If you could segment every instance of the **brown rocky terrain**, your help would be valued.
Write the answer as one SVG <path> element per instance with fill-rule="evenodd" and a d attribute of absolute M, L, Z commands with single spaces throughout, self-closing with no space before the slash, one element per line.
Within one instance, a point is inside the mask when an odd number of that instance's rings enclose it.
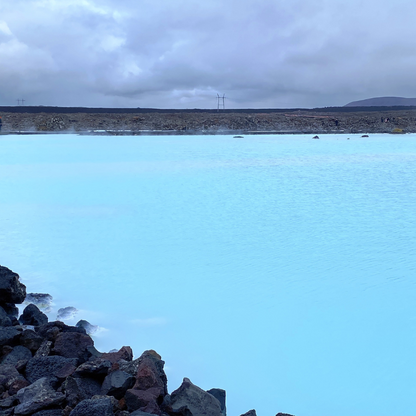
<path fill-rule="evenodd" d="M 416 132 L 416 107 L 328 108 L 307 110 L 303 109 L 273 110 L 223 110 L 218 112 L 209 110 L 166 110 L 144 109 L 106 109 L 43 107 L 0 107 L 0 116 L 3 122 L 1 133 L 32 132 L 63 132 L 109 134 L 147 134 L 151 133 L 168 134 L 263 133 L 309 133 L 313 134 L 326 133 L 387 133 Z"/>

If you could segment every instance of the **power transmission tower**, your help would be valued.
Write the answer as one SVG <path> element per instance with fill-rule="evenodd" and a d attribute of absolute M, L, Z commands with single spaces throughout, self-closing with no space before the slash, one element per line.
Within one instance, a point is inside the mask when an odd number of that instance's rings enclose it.
<path fill-rule="evenodd" d="M 217 92 L 217 111 L 219 112 L 220 109 L 225 109 L 225 94 L 223 94 L 222 98 Z"/>
<path fill-rule="evenodd" d="M 20 101 L 22 100 L 18 99 L 17 98 L 18 106 L 20 106 Z"/>
<path fill-rule="evenodd" d="M 23 107 L 24 105 L 25 100 L 24 99 L 21 100 L 22 102 Z"/>

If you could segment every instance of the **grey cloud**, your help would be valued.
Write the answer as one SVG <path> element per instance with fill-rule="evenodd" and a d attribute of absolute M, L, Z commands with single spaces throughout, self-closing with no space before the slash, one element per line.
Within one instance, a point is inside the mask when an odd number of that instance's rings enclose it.
<path fill-rule="evenodd" d="M 369 96 L 391 95 L 416 96 L 416 89 L 411 83 L 416 63 L 413 42 L 416 30 L 411 18 L 414 5 L 408 0 L 403 0 L 387 5 L 375 1 L 307 0 L 219 1 L 197 2 L 189 0 L 170 2 L 158 0 L 17 0 L 0 6 L 0 105 L 14 104 L 17 98 L 25 98 L 28 104 L 181 108 L 214 108 L 216 93 L 227 95 L 227 107 L 308 107 L 338 105 Z"/>

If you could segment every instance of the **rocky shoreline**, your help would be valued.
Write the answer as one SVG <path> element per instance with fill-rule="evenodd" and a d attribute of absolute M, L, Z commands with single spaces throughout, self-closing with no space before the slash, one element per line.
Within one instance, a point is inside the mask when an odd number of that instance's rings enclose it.
<path fill-rule="evenodd" d="M 26 287 L 20 281 L 19 275 L 0 265 L 0 416 L 131 416 L 226 416 L 226 392 L 218 387 L 205 391 L 192 383 L 188 378 L 184 378 L 180 387 L 169 394 L 163 360 L 158 353 L 152 350 L 145 351 L 139 358 L 133 360 L 133 350 L 127 345 L 117 351 L 102 353 L 96 350 L 94 342 L 85 329 L 85 321 L 81 321 L 75 326 L 69 326 L 60 321 L 48 322 L 48 318 L 35 304 L 28 304 L 20 316 L 16 304 L 22 304 L 26 297 Z M 256 410 L 251 410 L 241 416 L 256 416 Z M 291 416 L 282 412 L 275 416 Z"/>
<path fill-rule="evenodd" d="M 330 108 L 307 110 L 229 110 L 225 111 L 195 110 L 109 109 L 102 109 L 42 107 L 0 107 L 0 115 L 3 121 L 2 134 L 37 133 L 63 133 L 129 135 L 168 134 L 310 134 L 337 133 L 356 134 L 375 133 L 416 133 L 416 108 L 392 107 L 375 109 L 359 108 Z"/>

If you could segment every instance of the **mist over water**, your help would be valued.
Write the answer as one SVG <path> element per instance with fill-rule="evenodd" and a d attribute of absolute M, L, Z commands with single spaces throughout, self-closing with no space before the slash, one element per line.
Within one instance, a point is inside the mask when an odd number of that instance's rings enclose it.
<path fill-rule="evenodd" d="M 204 389 L 218 387 L 226 389 L 228 414 L 237 416 L 255 407 L 259 416 L 286 412 L 298 416 L 413 415 L 416 404 L 415 392 L 416 311 L 415 301 L 416 243 L 416 135 L 322 136 L 320 140 L 311 140 L 311 136 L 247 136 L 241 140 L 228 136 L 93 137 L 70 135 L 1 136 L 0 147 L 0 263 L 19 273 L 29 292 L 49 292 L 55 299 L 50 319 L 56 319 L 57 309 L 72 305 L 80 311 L 70 324 L 84 318 L 103 329 L 94 337 L 97 349 L 104 351 L 130 344 L 137 358 L 145 349 L 156 349 L 166 362 L 169 392 L 175 390 L 185 376 Z"/>

